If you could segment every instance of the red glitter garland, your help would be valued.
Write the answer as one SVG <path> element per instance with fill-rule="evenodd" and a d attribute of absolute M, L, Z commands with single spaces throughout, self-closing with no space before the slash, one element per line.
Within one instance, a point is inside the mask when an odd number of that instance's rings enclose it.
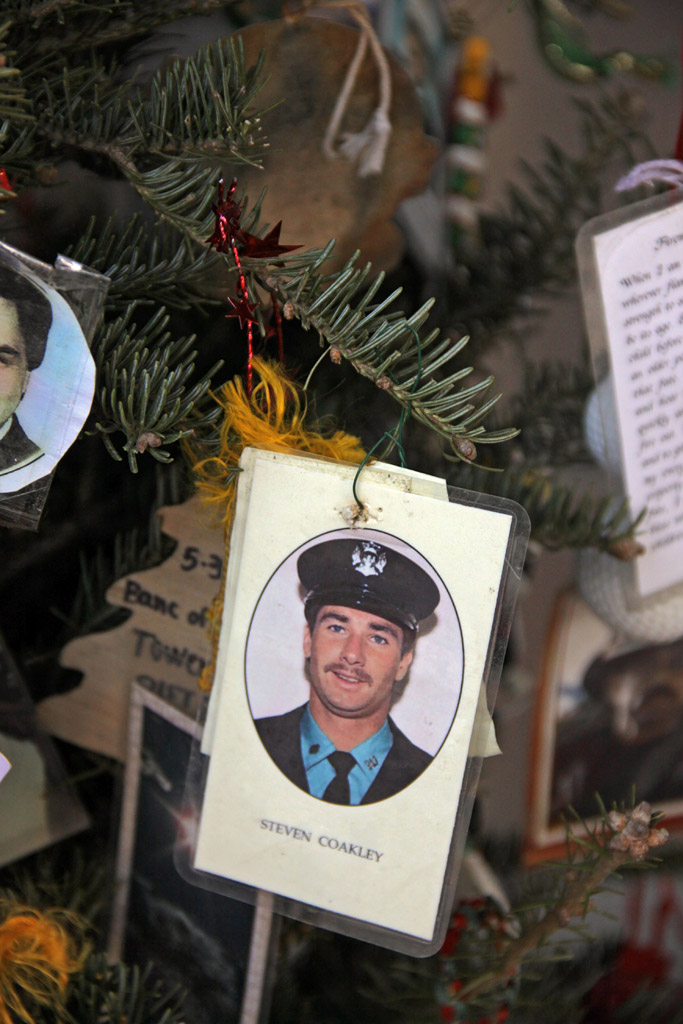
<path fill-rule="evenodd" d="M 234 299 L 228 298 L 231 310 L 225 317 L 239 319 L 240 328 L 247 327 L 247 370 L 246 389 L 247 397 L 251 396 L 253 381 L 253 325 L 258 322 L 253 315 L 259 303 L 250 303 L 250 298 L 237 244 L 242 247 L 242 254 L 251 258 L 271 259 L 301 246 L 280 244 L 279 239 L 282 222 L 277 223 L 262 239 L 241 229 L 240 220 L 242 209 L 233 199 L 237 186 L 237 179 L 233 178 L 226 197 L 224 178 L 219 178 L 217 202 L 211 205 L 215 216 L 214 232 L 206 242 L 219 252 L 232 254 L 238 274 L 238 291 Z M 275 295 L 271 290 L 271 297 L 275 327 L 268 327 L 266 337 L 277 336 L 279 362 L 284 362 L 284 353 L 281 311 Z"/>
<path fill-rule="evenodd" d="M 247 397 L 251 396 L 253 384 L 253 325 L 256 321 L 253 316 L 258 303 L 250 304 L 248 290 L 237 247 L 237 239 L 240 232 L 240 224 L 241 208 L 232 200 L 237 187 L 237 179 L 233 178 L 226 198 L 224 181 L 222 177 L 218 183 L 218 193 L 217 202 L 212 205 L 216 220 L 213 234 L 206 243 L 215 247 L 217 251 L 232 254 L 238 273 L 239 290 L 235 300 L 229 299 L 232 310 L 226 317 L 239 319 L 240 327 L 247 326 L 247 368 L 246 389 Z"/>

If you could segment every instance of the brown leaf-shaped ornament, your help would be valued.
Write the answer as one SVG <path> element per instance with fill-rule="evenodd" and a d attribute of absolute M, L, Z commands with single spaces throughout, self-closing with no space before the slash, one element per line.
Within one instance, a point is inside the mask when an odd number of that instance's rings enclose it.
<path fill-rule="evenodd" d="M 383 169 L 379 174 L 360 177 L 357 164 L 340 155 L 332 159 L 323 154 L 323 140 L 339 94 L 360 38 L 356 29 L 321 18 L 304 17 L 252 24 L 235 35 L 242 40 L 247 65 L 253 64 L 262 50 L 266 55 L 264 72 L 268 79 L 258 101 L 261 108 L 272 107 L 262 116 L 262 127 L 269 144 L 263 170 L 249 167 L 239 171 L 239 185 L 246 188 L 252 203 L 265 186 L 268 190 L 263 205 L 262 222 L 272 225 L 282 219 L 282 242 L 309 248 L 325 246 L 332 237 L 337 241 L 329 270 L 339 266 L 359 247 L 363 260 L 371 260 L 377 269 L 385 269 L 396 263 L 402 249 L 400 232 L 390 220 L 400 202 L 426 188 L 438 145 L 423 133 L 420 105 L 408 75 L 389 53 L 392 94 L 389 116 L 392 126 Z M 379 72 L 368 46 L 338 134 L 363 132 L 379 101 Z"/>

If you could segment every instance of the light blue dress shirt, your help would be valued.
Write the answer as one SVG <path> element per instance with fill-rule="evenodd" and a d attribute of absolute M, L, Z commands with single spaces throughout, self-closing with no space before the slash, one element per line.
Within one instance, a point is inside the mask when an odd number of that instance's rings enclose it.
<path fill-rule="evenodd" d="M 314 720 L 308 704 L 301 718 L 300 729 L 302 758 L 309 791 L 315 797 L 322 798 L 327 787 L 336 775 L 327 757 L 336 750 L 334 745 Z M 386 719 L 380 730 L 350 751 L 356 762 L 348 775 L 351 805 L 358 805 L 364 797 L 380 770 L 393 743 L 393 735 Z"/>

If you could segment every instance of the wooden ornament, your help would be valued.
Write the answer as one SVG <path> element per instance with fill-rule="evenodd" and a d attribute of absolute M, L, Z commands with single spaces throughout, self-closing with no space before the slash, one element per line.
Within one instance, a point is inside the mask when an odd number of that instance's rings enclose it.
<path fill-rule="evenodd" d="M 245 187 L 252 204 L 266 187 L 260 223 L 273 225 L 282 219 L 282 242 L 309 248 L 325 246 L 332 238 L 337 241 L 329 269 L 340 266 L 356 249 L 379 270 L 397 263 L 403 246 L 400 233 L 391 220 L 400 201 L 425 189 L 438 148 L 436 142 L 426 136 L 422 128 L 423 116 L 411 79 L 388 52 L 392 93 L 389 118 L 392 126 L 382 173 L 360 177 L 357 164 L 341 155 L 331 159 L 323 154 L 323 142 L 336 102 L 359 41 L 358 30 L 322 18 L 298 17 L 249 25 L 234 36 L 243 46 L 247 66 L 252 65 L 264 50 L 266 83 L 258 96 L 259 109 L 267 108 L 260 122 L 268 142 L 263 170 L 246 166 L 238 172 L 240 190 Z M 338 135 L 363 132 L 378 103 L 379 73 L 368 47 L 362 62 Z"/>
<path fill-rule="evenodd" d="M 132 612 L 124 623 L 109 631 L 76 639 L 63 648 L 60 664 L 83 672 L 83 682 L 72 691 L 47 698 L 37 706 L 39 726 L 61 739 L 123 761 L 126 755 L 127 723 L 131 683 L 138 682 L 188 714 L 196 714 L 200 695 L 197 678 L 211 657 L 207 614 L 221 584 L 224 550 L 224 528 L 209 523 L 197 497 L 181 505 L 160 509 L 164 532 L 179 541 L 174 553 L 162 565 L 121 578 L 108 589 L 107 600 Z"/>

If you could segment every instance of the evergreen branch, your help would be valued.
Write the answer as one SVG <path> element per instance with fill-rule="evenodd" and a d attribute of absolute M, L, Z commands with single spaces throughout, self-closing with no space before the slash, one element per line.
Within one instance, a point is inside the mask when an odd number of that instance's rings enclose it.
<path fill-rule="evenodd" d="M 168 462 L 172 456 L 160 445 L 173 443 L 214 422 L 220 412 L 219 406 L 203 413 L 196 408 L 211 387 L 211 376 L 223 363 L 218 363 L 197 382 L 191 383 L 196 353 L 188 351 L 196 339 L 192 336 L 172 341 L 167 330 L 168 318 L 162 306 L 141 330 L 130 321 L 136 306 L 132 305 L 125 313 L 103 327 L 93 345 L 98 384 L 96 395 L 98 408 L 93 417 L 95 430 L 99 431 L 110 455 L 120 461 L 121 457 L 110 439 L 111 433 L 122 432 L 126 439 L 123 447 L 132 471 L 137 472 L 137 455 L 147 451 L 159 461 Z"/>
<path fill-rule="evenodd" d="M 508 469 L 499 473 L 489 473 L 473 467 L 463 467 L 457 478 L 449 481 L 466 489 L 482 491 L 511 499 L 522 505 L 530 516 L 532 537 L 550 550 L 572 547 L 576 548 L 591 547 L 623 557 L 628 545 L 633 539 L 642 516 L 632 521 L 626 500 L 612 497 L 596 498 L 586 493 L 577 496 L 575 487 L 563 484 L 539 470 L 522 468 Z"/>
<path fill-rule="evenodd" d="M 33 90 L 34 106 L 42 112 L 40 130 L 56 149 L 66 146 L 107 154 L 107 147 L 115 147 L 130 124 L 128 103 L 132 90 L 130 82 L 116 84 L 101 64 L 72 66 L 65 65 L 52 75 L 43 77 Z"/>
<path fill-rule="evenodd" d="M 130 573 L 147 569 L 157 565 L 168 551 L 164 541 L 159 517 L 154 509 L 151 514 L 146 534 L 135 528 L 128 531 L 115 533 L 110 551 L 106 551 L 100 544 L 93 557 L 87 558 L 83 551 L 79 552 L 79 580 L 74 598 L 67 615 L 52 607 L 51 612 L 63 621 L 68 629 L 68 639 L 113 627 L 122 615 L 122 609 L 108 604 L 105 597 L 106 592 L 111 584 Z"/>
<path fill-rule="evenodd" d="M 525 192 L 512 185 L 506 209 L 480 217 L 481 246 L 460 247 L 456 252 L 456 267 L 449 280 L 449 298 L 453 318 L 464 323 L 475 340 L 489 336 L 516 316 L 527 316 L 534 311 L 529 302 L 530 294 L 551 287 L 563 287 L 575 278 L 574 242 L 579 226 L 602 211 L 601 177 L 607 164 L 620 158 L 628 167 L 652 155 L 652 148 L 642 131 L 636 127 L 633 115 L 608 97 L 604 97 L 598 107 L 582 99 L 576 103 L 583 116 L 581 130 L 583 145 L 579 157 L 571 157 L 550 141 L 545 142 L 546 155 L 541 171 L 523 163 L 531 188 Z"/>
<path fill-rule="evenodd" d="M 75 975 L 69 987 L 66 1004 L 66 1008 L 71 1020 L 83 1024 L 120 1024 L 124 1021 L 151 1024 L 179 1024 L 183 1020 L 182 1003 L 183 996 L 179 987 L 168 990 L 155 978 L 151 964 L 142 969 L 118 964 L 108 966 L 105 955 L 97 954 L 89 957 L 82 971 Z M 55 1013 L 55 1023 L 59 1019 Z"/>
<path fill-rule="evenodd" d="M 150 85 L 150 99 L 129 108 L 133 131 L 130 139 L 123 141 L 132 156 L 139 148 L 145 152 L 210 158 L 213 162 L 228 159 L 256 163 L 260 150 L 257 140 L 260 130 L 261 112 L 254 112 L 251 107 L 263 83 L 263 53 L 252 68 L 246 68 L 242 40 L 225 39 L 201 48 L 191 60 L 177 60 L 167 69 L 158 70 Z M 249 156 L 244 155 L 249 147 L 254 149 Z"/>
<path fill-rule="evenodd" d="M 36 178 L 35 171 L 36 164 L 45 153 L 37 141 L 37 126 L 36 122 L 22 123 L 18 127 L 14 121 L 6 120 L 0 125 L 0 157 L 3 166 L 10 178 L 20 175 L 24 183 Z"/>
<path fill-rule="evenodd" d="M 25 0 L 4 0 L 7 11 L 26 45 L 32 48 L 36 59 L 53 63 L 63 60 L 66 54 L 73 59 L 79 53 L 89 53 L 93 50 L 132 41 L 148 34 L 159 26 L 187 16 L 211 13 L 229 6 L 229 0 L 146 0 L 144 5 L 117 0 L 95 4 L 86 0 L 46 0 L 41 5 Z"/>
<path fill-rule="evenodd" d="M 42 910 L 58 907 L 77 915 L 92 924 L 107 902 L 108 873 L 105 861 L 97 861 L 90 853 L 87 857 L 82 848 L 76 845 L 69 853 L 66 863 L 53 849 L 42 851 L 30 861 L 30 868 L 25 861 L 5 867 L 0 885 L 0 902 L 20 904 Z"/>
<path fill-rule="evenodd" d="M 491 946 L 488 971 L 479 971 L 459 989 L 457 999 L 462 1004 L 478 1008 L 482 1000 L 508 986 L 523 965 L 546 962 L 548 951 L 552 960 L 557 958 L 557 951 L 544 949 L 553 935 L 564 929 L 575 919 L 585 917 L 590 907 L 591 898 L 600 891 L 607 878 L 626 865 L 642 865 L 651 848 L 661 846 L 668 838 L 667 830 L 659 828 L 660 814 L 653 815 L 649 804 L 641 803 L 627 813 L 614 810 L 608 814 L 600 801 L 601 818 L 593 830 L 577 815 L 573 815 L 582 832 L 566 825 L 567 853 L 565 863 L 554 865 L 553 875 L 559 880 L 559 887 L 539 907 L 513 908 L 507 918 L 508 927 L 500 929 L 488 939 Z M 454 958 L 456 963 L 460 958 L 457 952 Z"/>
<path fill-rule="evenodd" d="M 179 158 L 167 159 L 149 171 L 140 171 L 119 147 L 107 147 L 106 151 L 141 197 L 155 212 L 160 221 L 174 228 L 192 242 L 198 244 L 204 243 L 211 228 L 211 206 L 216 182 L 216 168 L 209 166 L 200 167 L 194 160 Z"/>
<path fill-rule="evenodd" d="M 96 220 L 92 218 L 84 233 L 75 244 L 67 249 L 67 255 L 109 278 L 111 282 L 107 295 L 107 308 L 117 311 L 128 306 L 132 301 L 163 303 L 166 307 L 185 309 L 197 304 L 202 289 L 222 262 L 216 254 L 206 249 L 197 254 L 183 237 L 179 241 L 168 233 L 151 228 L 140 215 L 131 218 L 120 233 L 116 230 L 114 219 L 109 219 L 96 231 Z M 201 294 L 201 302 L 204 307 L 210 300 Z"/>
<path fill-rule="evenodd" d="M 328 251 L 316 251 L 292 258 L 278 257 L 279 266 L 254 274 L 259 283 L 275 293 L 280 302 L 287 304 L 306 329 L 315 328 L 321 341 L 349 361 L 355 370 L 384 390 L 415 417 L 448 441 L 456 457 L 469 461 L 477 455 L 473 443 L 498 443 L 516 435 L 514 428 L 488 432 L 479 423 L 501 396 L 489 396 L 493 381 L 490 377 L 464 388 L 456 389 L 456 385 L 473 371 L 471 367 L 461 368 L 444 377 L 434 375 L 461 351 L 468 339 L 438 341 L 440 331 L 436 330 L 420 337 L 419 332 L 427 319 L 433 300 L 427 302 L 409 317 L 388 309 L 400 293 L 400 289 L 377 302 L 373 301 L 384 279 L 382 273 L 368 287 L 364 288 L 370 267 L 358 268 L 356 253 L 337 274 L 323 275 L 317 272 Z M 249 268 L 254 261 L 244 259 L 244 267 Z"/>
<path fill-rule="evenodd" d="M 23 82 L 20 67 L 14 65 L 15 52 L 8 48 L 7 44 L 12 24 L 11 20 L 7 20 L 0 27 L 0 119 L 10 119 L 14 122 L 24 122 L 33 120 L 30 101 Z"/>
<path fill-rule="evenodd" d="M 588 369 L 581 367 L 570 367 L 564 364 L 538 365 L 527 361 L 524 368 L 525 372 L 521 393 L 512 401 L 510 414 L 521 430 L 517 447 L 523 455 L 526 465 L 560 466 L 591 459 L 585 441 L 583 426 L 583 412 L 587 398 L 594 385 L 594 378 Z"/>

